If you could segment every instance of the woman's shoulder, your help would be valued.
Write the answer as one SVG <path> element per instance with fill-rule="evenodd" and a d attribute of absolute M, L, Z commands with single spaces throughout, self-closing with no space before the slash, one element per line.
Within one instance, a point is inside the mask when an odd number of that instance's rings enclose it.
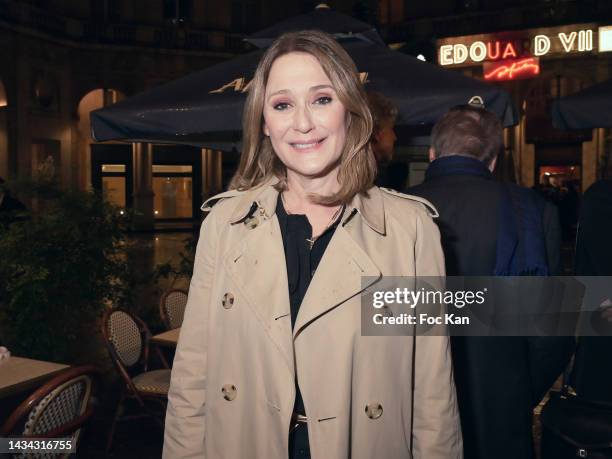
<path fill-rule="evenodd" d="M 265 209 L 275 206 L 278 193 L 270 184 L 264 184 L 257 187 L 246 189 L 232 189 L 209 198 L 202 204 L 201 209 L 206 215 L 207 219 L 211 218 L 219 222 L 228 222 L 235 223 L 249 218 L 254 211 L 253 206 L 258 206 L 263 205 Z"/>
<path fill-rule="evenodd" d="M 437 218 L 439 215 L 437 210 L 433 204 L 426 199 L 421 197 L 400 192 L 387 188 L 379 187 L 382 196 L 385 204 L 385 208 L 390 212 L 399 216 L 406 214 L 408 215 L 414 212 L 427 214 L 430 218 Z"/>

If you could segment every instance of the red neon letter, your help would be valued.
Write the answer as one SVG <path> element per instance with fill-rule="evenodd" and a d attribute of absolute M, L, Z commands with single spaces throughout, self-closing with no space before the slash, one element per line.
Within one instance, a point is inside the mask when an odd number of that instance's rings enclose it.
<path fill-rule="evenodd" d="M 506 46 L 506 47 L 503 54 L 502 59 L 506 59 L 508 57 L 517 57 L 516 51 L 515 51 L 513 46 L 512 43 L 508 43 Z"/>
<path fill-rule="evenodd" d="M 490 42 L 487 43 L 488 54 L 488 58 L 491 60 L 495 60 L 499 58 L 500 54 L 500 44 L 499 40 L 494 42 L 495 46 L 495 55 L 493 55 L 492 48 L 492 43 Z"/>

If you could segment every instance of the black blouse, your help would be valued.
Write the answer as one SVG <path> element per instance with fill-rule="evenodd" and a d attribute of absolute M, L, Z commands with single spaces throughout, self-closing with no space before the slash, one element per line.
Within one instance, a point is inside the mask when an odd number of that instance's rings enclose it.
<path fill-rule="evenodd" d="M 282 236 L 287 271 L 292 329 L 294 327 L 299 309 L 311 281 L 337 226 L 341 219 L 342 211 L 334 222 L 317 238 L 311 248 L 307 239 L 312 237 L 312 228 L 306 216 L 302 214 L 287 214 L 283 206 L 282 200 L 279 194 L 276 210 Z M 294 410 L 300 414 L 306 414 L 296 378 L 296 400 Z"/>

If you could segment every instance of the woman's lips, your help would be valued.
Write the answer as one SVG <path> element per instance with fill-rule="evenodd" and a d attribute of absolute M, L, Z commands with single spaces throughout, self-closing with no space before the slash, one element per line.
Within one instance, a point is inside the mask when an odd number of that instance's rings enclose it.
<path fill-rule="evenodd" d="M 315 150 L 319 149 L 326 139 L 326 138 L 304 142 L 289 143 L 294 150 L 301 152 L 306 152 Z"/>

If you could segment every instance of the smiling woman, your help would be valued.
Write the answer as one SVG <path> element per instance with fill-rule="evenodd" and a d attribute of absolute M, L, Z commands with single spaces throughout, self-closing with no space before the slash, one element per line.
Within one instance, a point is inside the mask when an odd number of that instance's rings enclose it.
<path fill-rule="evenodd" d="M 345 142 L 345 131 L 346 111 L 325 73 L 315 57 L 305 53 L 290 53 L 280 57 L 273 63 L 268 81 L 264 109 L 264 134 L 269 137 L 274 151 L 287 170 L 288 181 L 327 177 L 325 188 L 334 191 L 338 184 L 336 173 L 330 174 L 331 170 L 336 172 Z M 308 86 L 313 82 L 320 82 L 312 86 Z"/>
<path fill-rule="evenodd" d="M 243 137 L 244 149 L 239 169 L 231 185 L 236 188 L 248 188 L 260 185 L 273 177 L 279 180 L 278 190 L 286 189 L 292 172 L 318 179 L 331 173 L 322 189 L 319 181 L 309 194 L 312 201 L 322 204 L 331 205 L 348 201 L 354 194 L 367 190 L 372 184 L 376 174 L 376 164 L 372 154 L 369 139 L 373 125 L 364 90 L 355 65 L 344 49 L 326 35 L 318 32 L 288 34 L 274 43 L 262 58 L 250 86 L 243 119 Z M 327 157 L 328 164 L 320 171 L 296 171 L 295 166 L 287 165 L 288 153 L 301 147 L 313 148 L 307 144 L 324 140 L 321 150 L 317 149 L 317 161 Z M 310 164 L 310 157 L 305 163 Z"/>
<path fill-rule="evenodd" d="M 436 209 L 422 199 L 373 187 L 375 162 L 370 144 L 372 117 L 354 63 L 334 38 L 321 32 L 305 31 L 284 35 L 271 45 L 258 64 L 244 109 L 244 151 L 230 190 L 208 200 L 202 208 L 210 212 L 202 226 L 186 310 L 173 367 L 165 427 L 164 452 L 165 459 L 193 457 L 222 458 L 373 458 L 458 459 L 463 455 L 448 336 L 361 336 L 361 293 L 387 276 L 444 276 L 444 263 L 437 228 L 432 219 Z"/>

